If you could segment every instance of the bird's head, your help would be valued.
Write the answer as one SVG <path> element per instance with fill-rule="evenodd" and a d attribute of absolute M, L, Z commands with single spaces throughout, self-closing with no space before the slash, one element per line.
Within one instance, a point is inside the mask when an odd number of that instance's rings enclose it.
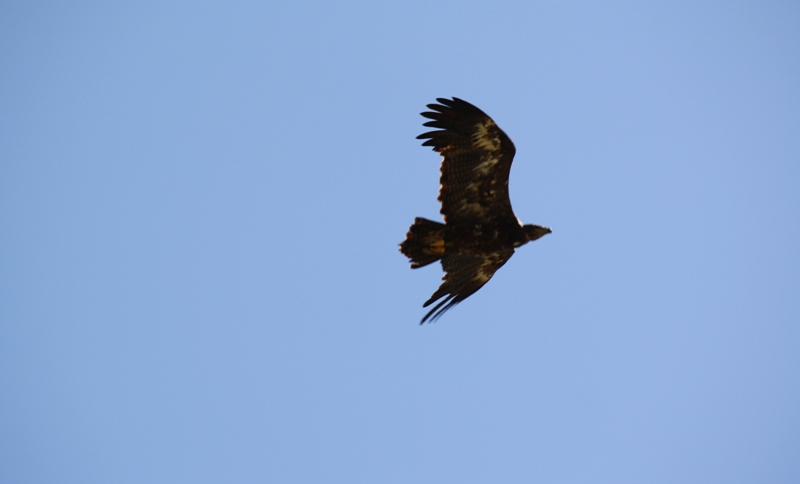
<path fill-rule="evenodd" d="M 537 225 L 529 224 L 523 225 L 523 229 L 529 241 L 533 241 L 538 239 L 545 235 L 549 234 L 553 231 L 549 228 Z"/>

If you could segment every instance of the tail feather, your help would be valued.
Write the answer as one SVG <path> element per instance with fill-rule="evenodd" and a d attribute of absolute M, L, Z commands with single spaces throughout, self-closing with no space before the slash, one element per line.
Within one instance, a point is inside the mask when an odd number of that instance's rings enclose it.
<path fill-rule="evenodd" d="M 400 251 L 411 260 L 411 268 L 414 269 L 425 266 L 438 260 L 445 255 L 444 224 L 418 217 L 417 217 L 406 235 L 406 239 L 400 244 Z"/>

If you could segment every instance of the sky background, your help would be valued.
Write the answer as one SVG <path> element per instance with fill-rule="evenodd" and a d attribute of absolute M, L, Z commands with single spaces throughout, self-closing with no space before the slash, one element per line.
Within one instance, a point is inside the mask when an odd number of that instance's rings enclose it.
<path fill-rule="evenodd" d="M 560 483 L 797 483 L 800 479 L 800 6 L 797 2 L 435 2 L 3 2 L 0 6 L 0 480 L 5 483 L 343 482 L 430 483 L 533 482 Z M 553 233 L 520 249 L 487 286 L 433 324 L 419 326 L 423 303 L 440 283 L 440 266 L 411 271 L 397 247 L 415 215 L 438 219 L 438 155 L 419 143 L 424 105 L 449 96 L 462 97 L 488 113 L 515 142 L 517 154 L 510 181 L 511 200 L 521 221 L 553 227 Z"/>

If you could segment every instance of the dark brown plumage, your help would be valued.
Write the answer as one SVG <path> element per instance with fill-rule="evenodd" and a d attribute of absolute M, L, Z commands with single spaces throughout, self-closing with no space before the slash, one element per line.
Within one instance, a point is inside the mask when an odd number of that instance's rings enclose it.
<path fill-rule="evenodd" d="M 516 248 L 551 232 L 549 228 L 533 225 L 522 225 L 513 213 L 508 192 L 508 179 L 515 151 L 513 143 L 488 115 L 470 103 L 457 98 L 450 99 L 438 98 L 438 103 L 426 106 L 433 111 L 420 113 L 430 120 L 423 125 L 438 129 L 417 136 L 425 141 L 422 146 L 430 146 L 442 155 L 439 199 L 442 204 L 441 211 L 445 224 L 417 217 L 399 248 L 411 261 L 411 267 L 415 269 L 440 260 L 445 273 L 442 284 L 422 307 L 427 307 L 441 299 L 423 318 L 421 323 L 435 320 L 452 307 L 478 291 L 513 254 Z"/>

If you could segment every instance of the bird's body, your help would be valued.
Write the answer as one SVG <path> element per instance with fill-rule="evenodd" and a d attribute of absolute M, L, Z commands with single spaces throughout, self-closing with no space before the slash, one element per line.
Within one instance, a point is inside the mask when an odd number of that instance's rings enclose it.
<path fill-rule="evenodd" d="M 422 134 L 417 138 L 426 139 L 423 146 L 430 146 L 442 155 L 439 199 L 442 203 L 441 212 L 444 216 L 445 224 L 417 217 L 399 248 L 411 260 L 411 268 L 420 268 L 439 259 L 445 272 L 442 285 L 423 306 L 424 308 L 444 297 L 420 322 L 437 319 L 448 309 L 462 301 L 482 287 L 513 254 L 515 249 L 550 232 L 546 227 L 521 224 L 512 211 L 508 191 L 508 178 L 515 151 L 513 143 L 491 118 L 476 107 L 458 98 L 448 99 L 438 98 L 439 104 L 427 105 L 434 112 L 423 112 L 423 116 L 432 120 L 423 124 L 438 130 Z"/>

